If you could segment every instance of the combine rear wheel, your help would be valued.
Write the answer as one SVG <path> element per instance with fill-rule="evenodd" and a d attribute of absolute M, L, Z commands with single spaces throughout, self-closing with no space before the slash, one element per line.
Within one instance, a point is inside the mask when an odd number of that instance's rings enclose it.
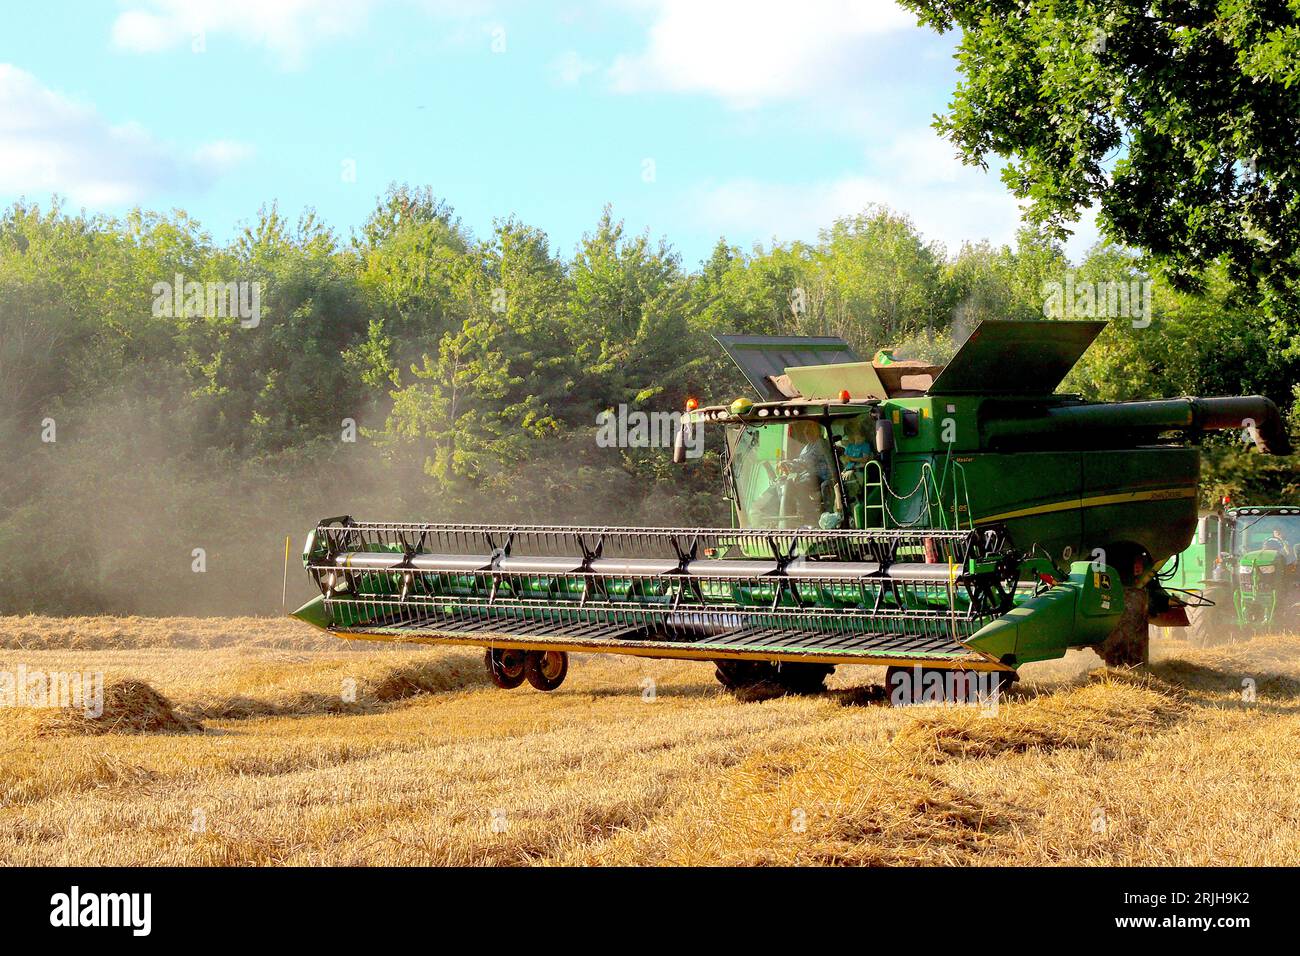
<path fill-rule="evenodd" d="M 564 652 L 554 651 L 528 652 L 524 666 L 524 673 L 531 686 L 542 691 L 551 691 L 559 687 L 567 676 L 568 664 L 568 655 Z"/>
<path fill-rule="evenodd" d="M 512 689 L 518 687 L 525 678 L 525 652 L 512 648 L 498 649 L 488 648 L 485 653 L 485 664 L 489 677 L 496 686 L 503 689 Z"/>

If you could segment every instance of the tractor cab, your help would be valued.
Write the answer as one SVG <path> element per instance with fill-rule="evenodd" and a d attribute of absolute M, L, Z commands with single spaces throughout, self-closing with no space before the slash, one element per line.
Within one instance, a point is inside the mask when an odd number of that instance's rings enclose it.
<path fill-rule="evenodd" d="M 1279 557 L 1278 563 L 1294 570 L 1296 565 L 1296 550 L 1300 543 L 1300 508 L 1282 507 L 1245 507 L 1233 509 L 1229 512 L 1234 530 L 1233 550 L 1243 558 L 1249 555 L 1259 554 L 1263 557 Z"/>
<path fill-rule="evenodd" d="M 1239 625 L 1293 625 L 1295 616 L 1293 607 L 1297 602 L 1297 545 L 1300 541 L 1300 508 L 1282 507 L 1242 507 L 1231 510 L 1232 546 L 1235 601 Z"/>
<path fill-rule="evenodd" d="M 1169 571 L 1167 584 L 1191 593 L 1204 603 L 1196 608 L 1190 636 L 1198 644 L 1219 643 L 1241 633 L 1262 627 L 1292 627 L 1300 623 L 1300 565 L 1297 560 L 1300 537 L 1300 506 L 1245 506 L 1215 511 L 1200 517 L 1196 536 Z"/>

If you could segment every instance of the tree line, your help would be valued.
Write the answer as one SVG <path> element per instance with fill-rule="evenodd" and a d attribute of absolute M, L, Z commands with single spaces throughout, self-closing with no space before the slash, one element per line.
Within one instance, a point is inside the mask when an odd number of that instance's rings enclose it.
<path fill-rule="evenodd" d="M 1290 413 L 1296 403 L 1297 330 L 1234 278 L 1227 263 L 1209 263 L 1196 287 L 1176 287 L 1147 272 L 1138 253 L 1103 243 L 1072 264 L 1052 232 L 1026 226 L 1008 246 L 979 241 L 951 251 L 923 236 L 905 214 L 877 206 L 829 224 L 815 240 L 743 249 L 720 239 L 706 260 L 689 268 L 667 240 L 629 232 L 608 209 L 567 255 L 541 229 L 508 216 L 476 236 L 431 189 L 392 186 L 353 234 L 343 237 L 308 211 L 291 221 L 272 204 L 229 242 L 219 243 L 185 212 L 133 212 L 119 219 L 19 201 L 0 218 L 0 611 L 269 612 L 279 607 L 284 535 L 297 547 L 316 518 L 343 513 L 391 519 L 686 524 L 727 522 L 715 455 L 679 470 L 661 448 L 601 448 L 593 437 L 605 409 L 675 410 L 689 397 L 724 402 L 749 390 L 711 338 L 720 332 L 840 335 L 865 356 L 886 345 L 898 355 L 941 361 L 984 318 L 1101 317 L 1112 321 L 1065 385 L 1091 399 L 1121 399 L 1193 394 L 1266 393 Z M 1206 440 L 1206 494 L 1284 501 L 1295 496 L 1294 462 L 1255 459 L 1230 436 Z M 302 573 L 290 568 L 291 598 L 306 596 Z"/>

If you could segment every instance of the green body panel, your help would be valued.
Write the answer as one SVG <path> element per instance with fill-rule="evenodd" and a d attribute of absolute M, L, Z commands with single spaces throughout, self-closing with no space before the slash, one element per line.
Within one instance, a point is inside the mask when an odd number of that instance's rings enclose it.
<path fill-rule="evenodd" d="M 967 645 L 1002 660 L 1010 659 L 1019 664 L 1062 657 L 1068 648 L 1100 644 L 1114 628 L 1123 610 L 1123 591 L 1114 568 L 1099 569 L 1089 562 L 1073 562 L 1069 577 L 1039 595 L 1029 598 L 998 619 L 986 625 L 967 641 Z"/>
<path fill-rule="evenodd" d="M 920 485 L 925 474 L 934 475 L 932 495 L 917 495 L 891 509 L 890 516 L 899 527 L 926 520 L 927 509 L 941 526 L 1004 525 L 1015 543 L 1040 547 L 1064 570 L 1074 557 L 1096 558 L 1115 565 L 1127 579 L 1132 573 L 1132 559 L 1145 552 L 1152 567 L 1185 549 L 1196 527 L 1200 453 L 1195 449 L 1166 446 L 1108 447 L 1004 451 L 991 450 L 980 420 L 990 399 L 975 397 L 888 399 L 880 407 L 894 425 L 896 446 L 888 483 L 900 495 Z M 1004 410 L 1008 402 L 999 399 L 995 406 Z M 936 503 L 945 514 L 934 516 Z"/>
<path fill-rule="evenodd" d="M 1240 624 L 1264 626 L 1273 624 L 1278 605 L 1279 590 L 1283 589 L 1287 563 L 1280 552 L 1269 550 L 1256 550 L 1243 553 L 1238 561 L 1237 587 L 1234 592 L 1234 604 Z"/>

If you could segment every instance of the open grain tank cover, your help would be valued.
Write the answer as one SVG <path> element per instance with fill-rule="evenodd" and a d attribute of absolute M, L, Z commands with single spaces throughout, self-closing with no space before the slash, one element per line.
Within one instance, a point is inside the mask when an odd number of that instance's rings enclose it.
<path fill-rule="evenodd" d="M 1104 321 L 1047 320 L 1041 321 L 985 320 L 976 329 L 938 376 L 928 390 L 929 395 L 992 394 L 1051 395 L 1106 325 Z"/>
<path fill-rule="evenodd" d="M 793 336 L 717 335 L 716 339 L 725 352 L 737 365 L 746 379 L 764 401 L 779 401 L 793 396 L 785 395 L 775 381 L 784 375 L 787 367 L 818 366 L 859 362 L 860 358 L 843 339 L 833 336 Z"/>

